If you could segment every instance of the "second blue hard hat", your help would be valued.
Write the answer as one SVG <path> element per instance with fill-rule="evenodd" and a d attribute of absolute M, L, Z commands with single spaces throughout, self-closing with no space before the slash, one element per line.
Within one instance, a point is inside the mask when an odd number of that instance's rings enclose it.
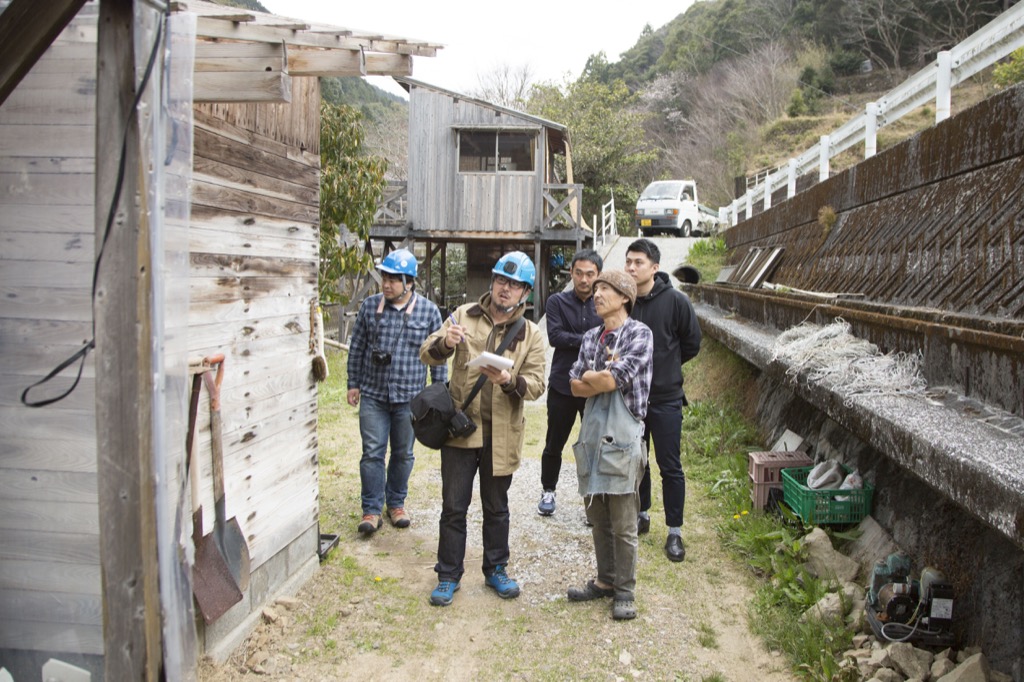
<path fill-rule="evenodd" d="M 497 262 L 492 270 L 493 274 L 503 276 L 511 280 L 525 283 L 529 287 L 534 288 L 536 269 L 532 261 L 524 252 L 514 251 L 502 256 Z"/>

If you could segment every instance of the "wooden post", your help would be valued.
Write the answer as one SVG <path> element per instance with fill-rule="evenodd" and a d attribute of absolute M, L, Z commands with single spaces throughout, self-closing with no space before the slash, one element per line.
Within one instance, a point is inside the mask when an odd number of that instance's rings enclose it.
<path fill-rule="evenodd" d="M 98 34 L 96 157 L 96 254 L 100 261 L 95 292 L 97 461 L 103 601 L 105 680 L 158 680 L 162 660 L 152 440 L 151 278 L 149 226 L 146 215 L 145 165 L 140 147 L 139 116 L 131 105 L 148 56 L 134 54 L 135 32 L 140 32 L 142 45 L 153 45 L 160 14 L 146 5 L 129 0 L 104 0 L 100 6 Z M 116 194 L 117 201 L 109 237 L 104 239 L 109 213 Z M 146 87 L 159 87 L 159 67 Z M 119 173 L 120 154 L 124 153 L 124 173 Z"/>

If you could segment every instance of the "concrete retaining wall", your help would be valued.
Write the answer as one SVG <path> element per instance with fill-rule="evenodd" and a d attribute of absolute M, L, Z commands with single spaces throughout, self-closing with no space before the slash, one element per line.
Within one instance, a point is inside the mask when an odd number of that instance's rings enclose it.
<path fill-rule="evenodd" d="M 726 231 L 731 263 L 738 264 L 754 248 L 783 247 L 782 258 L 767 280 L 777 286 L 772 292 L 719 282 L 688 288 L 706 336 L 720 341 L 761 370 L 759 418 L 763 429 L 777 434 L 787 427 L 806 438 L 816 459 L 835 457 L 859 469 L 876 488 L 873 516 L 915 560 L 915 572 L 930 564 L 945 572 L 956 586 L 955 623 L 963 645 L 981 645 L 996 669 L 1024 678 L 1024 311 L 1024 87 L 1018 85 Z M 834 390 L 786 375 L 787 367 L 773 356 L 774 338 L 782 331 L 807 320 L 826 325 L 839 316 L 851 323 L 853 333 L 874 343 L 884 352 L 920 353 L 930 390 L 944 394 L 943 400 L 903 397 L 845 399 Z"/>

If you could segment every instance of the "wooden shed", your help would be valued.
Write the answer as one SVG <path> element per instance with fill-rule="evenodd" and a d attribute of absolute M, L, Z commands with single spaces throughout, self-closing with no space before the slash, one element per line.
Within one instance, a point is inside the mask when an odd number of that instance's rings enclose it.
<path fill-rule="evenodd" d="M 407 182 L 390 192 L 388 204 L 371 231 L 371 238 L 385 242 L 385 251 L 397 243 L 423 242 L 426 260 L 422 277 L 430 281 L 432 271 L 446 272 L 447 245 L 454 242 L 466 244 L 467 294 L 471 300 L 484 292 L 490 283 L 490 269 L 503 252 L 521 249 L 533 258 L 538 270 L 533 319 L 539 319 L 549 293 L 550 257 L 554 246 L 578 248 L 588 236 L 580 215 L 583 185 L 573 184 L 571 149 L 568 131 L 564 125 L 405 77 L 395 78 L 409 93 L 409 150 Z M 431 292 L 440 306 L 447 304 L 446 279 L 440 276 L 440 292 Z"/>
<path fill-rule="evenodd" d="M 94 680 L 194 679 L 198 653 L 224 654 L 246 634 L 266 601 L 297 589 L 318 567 L 317 387 L 311 371 L 311 308 L 317 301 L 319 205 L 319 75 L 410 75 L 413 56 L 433 56 L 441 46 L 193 1 L 165 3 L 127 0 L 0 0 L 0 451 L 0 665 L 18 680 L 37 679 L 49 658 L 87 670 Z M 225 354 L 221 405 L 226 517 L 238 520 L 250 556 L 249 569 L 238 582 L 242 598 L 208 624 L 193 601 L 192 506 L 185 448 L 191 359 Z M 193 451 L 199 475 L 204 535 L 212 531 L 214 503 L 212 488 L 213 422 L 204 390 Z"/>

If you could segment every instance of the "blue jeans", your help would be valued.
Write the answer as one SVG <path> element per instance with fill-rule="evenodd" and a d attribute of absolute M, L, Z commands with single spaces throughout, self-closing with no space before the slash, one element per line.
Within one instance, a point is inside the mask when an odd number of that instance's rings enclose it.
<path fill-rule="evenodd" d="M 440 581 L 459 582 L 463 575 L 467 533 L 467 514 L 472 496 L 474 479 L 478 470 L 480 478 L 479 491 L 483 514 L 483 554 L 482 569 L 485 576 L 491 574 L 496 566 L 508 564 L 509 558 L 509 535 L 510 519 L 507 494 L 512 481 L 512 475 L 497 477 L 492 474 L 491 440 L 487 438 L 480 449 L 468 449 L 443 446 L 441 450 L 442 499 L 436 569 Z"/>
<path fill-rule="evenodd" d="M 409 403 L 391 403 L 360 396 L 359 421 L 362 444 L 362 456 L 360 462 L 361 493 L 363 514 L 381 515 L 384 504 L 391 509 L 403 507 L 408 490 L 408 481 L 414 465 L 414 434 Z M 389 438 L 391 445 L 391 456 L 385 470 L 385 459 Z"/>
<path fill-rule="evenodd" d="M 682 399 L 658 404 L 649 404 L 645 421 L 645 432 L 644 437 L 650 453 L 650 443 L 653 438 L 655 459 L 661 472 L 663 499 L 666 526 L 677 527 L 682 526 L 685 500 L 685 476 L 681 464 L 681 453 Z M 650 466 L 649 461 L 639 489 L 640 511 L 648 511 L 651 506 L 651 487 Z"/>

